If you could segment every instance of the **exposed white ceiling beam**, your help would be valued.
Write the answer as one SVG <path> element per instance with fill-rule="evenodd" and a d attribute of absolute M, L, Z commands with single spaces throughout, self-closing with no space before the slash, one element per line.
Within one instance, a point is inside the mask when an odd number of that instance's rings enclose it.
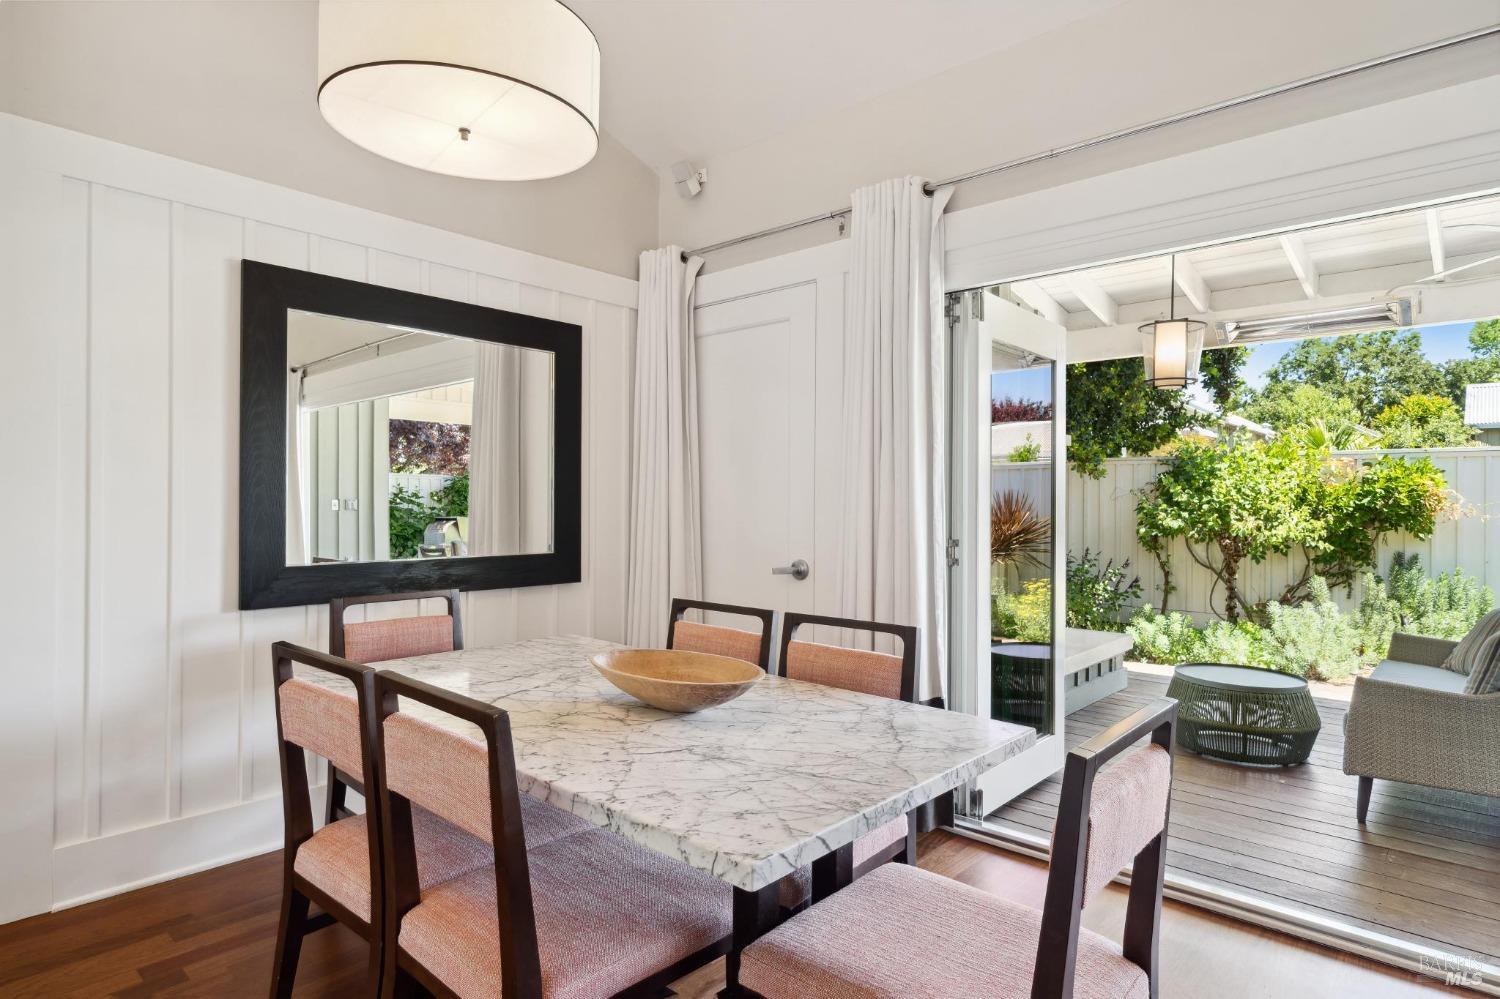
<path fill-rule="evenodd" d="M 1425 215 L 1426 226 L 1430 252 L 1434 274 L 1445 270 L 1446 256 L 1445 245 L 1439 212 L 1436 208 L 1426 210 Z"/>
<path fill-rule="evenodd" d="M 1117 305 L 1110 295 L 1091 278 L 1081 273 L 1064 275 L 1069 288 L 1101 323 L 1106 326 L 1116 325 L 1118 312 Z"/>
<path fill-rule="evenodd" d="M 1048 320 L 1059 325 L 1065 325 L 1067 313 L 1058 302 L 1034 281 L 1017 281 L 1010 285 L 1011 290 L 1025 303 Z"/>
<path fill-rule="evenodd" d="M 1199 272 L 1189 259 L 1183 258 L 1175 261 L 1175 277 L 1176 285 L 1189 300 L 1197 312 L 1210 312 L 1210 290 Z"/>
<path fill-rule="evenodd" d="M 1282 249 L 1307 298 L 1311 299 L 1318 297 L 1318 272 L 1300 236 L 1292 234 L 1278 236 Z"/>

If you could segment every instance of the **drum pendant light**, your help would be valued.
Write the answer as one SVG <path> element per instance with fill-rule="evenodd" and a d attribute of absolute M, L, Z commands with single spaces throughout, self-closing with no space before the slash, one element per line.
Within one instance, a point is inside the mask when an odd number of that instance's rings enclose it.
<path fill-rule="evenodd" d="M 326 121 L 343 136 L 373 153 L 419 169 L 463 177 L 490 180 L 533 180 L 566 174 L 587 165 L 598 149 L 600 51 L 595 36 L 578 16 L 557 0 L 319 0 L 319 107 Z"/>
<path fill-rule="evenodd" d="M 1142 338 L 1146 381 L 1159 388 L 1181 389 L 1198 382 L 1206 323 L 1196 320 L 1175 318 L 1175 254 L 1171 259 L 1171 273 L 1169 291 L 1169 319 L 1148 322 L 1138 328 Z"/>

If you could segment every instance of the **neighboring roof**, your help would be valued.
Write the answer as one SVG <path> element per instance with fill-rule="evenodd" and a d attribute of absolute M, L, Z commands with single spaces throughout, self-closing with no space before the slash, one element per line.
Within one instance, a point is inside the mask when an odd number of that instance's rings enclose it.
<path fill-rule="evenodd" d="M 1475 383 L 1466 386 L 1464 411 L 1464 425 L 1482 429 L 1500 428 L 1500 383 Z"/>

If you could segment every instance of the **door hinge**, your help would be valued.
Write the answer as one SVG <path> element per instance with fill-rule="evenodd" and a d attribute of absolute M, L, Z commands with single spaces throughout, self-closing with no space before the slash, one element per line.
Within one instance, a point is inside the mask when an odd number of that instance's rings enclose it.
<path fill-rule="evenodd" d="M 947 563 L 949 567 L 956 567 L 959 563 L 959 540 L 955 538 L 951 538 L 947 540 L 946 549 L 946 553 Z"/>
<path fill-rule="evenodd" d="M 971 296 L 973 318 L 977 321 L 983 321 L 985 317 L 985 311 L 984 298 L 985 294 L 984 289 L 978 289 L 969 293 Z"/>
<path fill-rule="evenodd" d="M 960 294 L 950 294 L 945 297 L 945 319 L 950 330 L 958 324 L 960 317 Z"/>

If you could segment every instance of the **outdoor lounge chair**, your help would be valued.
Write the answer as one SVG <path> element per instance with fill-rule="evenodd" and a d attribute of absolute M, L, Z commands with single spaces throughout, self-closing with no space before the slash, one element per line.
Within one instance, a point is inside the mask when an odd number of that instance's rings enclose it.
<path fill-rule="evenodd" d="M 1469 676 L 1442 666 L 1458 643 L 1439 639 L 1395 633 L 1387 657 L 1368 678 L 1358 678 L 1347 717 L 1343 772 L 1360 777 L 1356 810 L 1360 824 L 1365 822 L 1374 778 L 1500 797 L 1500 692 L 1468 693 Z"/>

